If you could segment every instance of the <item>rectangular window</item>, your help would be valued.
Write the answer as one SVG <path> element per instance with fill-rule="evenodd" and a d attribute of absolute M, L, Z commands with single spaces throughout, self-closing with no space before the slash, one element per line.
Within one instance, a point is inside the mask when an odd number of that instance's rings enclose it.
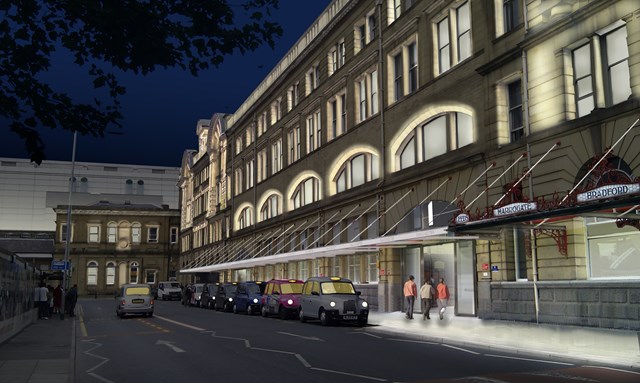
<path fill-rule="evenodd" d="M 137 244 L 141 243 L 141 228 L 139 227 L 132 227 L 131 229 L 132 239 L 132 243 Z"/>
<path fill-rule="evenodd" d="M 403 95 L 403 62 L 402 55 L 403 54 L 399 53 L 393 57 L 394 73 L 394 101 L 398 101 Z"/>
<path fill-rule="evenodd" d="M 632 278 L 637 279 L 640 275 L 640 231 L 631 225 L 618 227 L 615 219 L 586 217 L 589 277 L 593 279 L 613 279 Z"/>
<path fill-rule="evenodd" d="M 418 65 L 417 50 L 417 46 L 415 42 L 414 42 L 407 46 L 409 71 L 408 69 L 409 76 L 408 93 L 412 93 L 418 89 Z"/>
<path fill-rule="evenodd" d="M 521 0 L 503 0 L 503 19 L 504 31 L 505 33 L 513 30 L 520 25 L 520 4 Z"/>
<path fill-rule="evenodd" d="M 245 165 L 246 183 L 246 188 L 247 190 L 253 187 L 254 185 L 254 160 L 252 159 L 248 161 L 247 161 Z"/>
<path fill-rule="evenodd" d="M 367 16 L 368 44 L 376 38 L 377 19 L 376 21 L 376 18 L 375 13 L 372 13 Z"/>
<path fill-rule="evenodd" d="M 98 270 L 97 264 L 92 266 L 90 265 L 87 269 L 87 285 L 92 286 L 96 286 L 97 284 Z"/>
<path fill-rule="evenodd" d="M 457 32 L 458 54 L 458 58 L 457 62 L 460 62 L 471 56 L 471 22 L 469 1 L 456 9 L 457 17 L 456 22 Z"/>
<path fill-rule="evenodd" d="M 357 284 L 361 282 L 360 271 L 361 270 L 360 263 L 360 255 L 347 255 L 347 261 L 348 277 L 353 283 Z"/>
<path fill-rule="evenodd" d="M 608 105 L 613 105 L 627 100 L 631 94 L 630 81 L 629 60 L 629 56 L 626 27 L 623 26 L 603 36 L 606 49 L 606 66 L 605 85 L 607 89 L 605 96 Z"/>
<path fill-rule="evenodd" d="M 521 80 L 517 80 L 507 85 L 508 95 L 508 106 L 509 110 L 508 121 L 509 125 L 511 142 L 514 142 L 524 136 L 523 116 L 522 107 L 522 99 Z"/>
<path fill-rule="evenodd" d="M 107 265 L 106 272 L 106 284 L 110 286 L 115 284 L 115 274 L 116 270 L 115 265 L 111 263 Z"/>
<path fill-rule="evenodd" d="M 578 116 L 581 117 L 591 113 L 595 106 L 592 69 L 591 64 L 591 48 L 590 44 L 586 44 L 573 51 L 574 77 L 574 83 Z"/>
<path fill-rule="evenodd" d="M 280 139 L 273 144 L 272 143 L 271 151 L 272 171 L 272 175 L 282 170 L 282 161 L 283 163 L 282 154 L 282 140 Z"/>
<path fill-rule="evenodd" d="M 370 73 L 369 78 L 370 88 L 371 110 L 371 115 L 377 114 L 379 112 L 378 87 L 378 73 L 376 69 Z"/>
<path fill-rule="evenodd" d="M 391 24 L 400 17 L 402 9 L 401 8 L 401 0 L 388 0 L 387 9 L 387 13 L 388 17 L 387 22 L 389 26 Z"/>
<path fill-rule="evenodd" d="M 460 148 L 473 143 L 473 127 L 472 118 L 470 115 L 463 113 L 455 113 L 456 135 L 456 148 Z"/>
<path fill-rule="evenodd" d="M 267 153 L 266 149 L 264 149 L 259 152 L 258 151 L 257 160 L 257 182 L 261 182 L 265 180 L 267 177 Z"/>
<path fill-rule="evenodd" d="M 359 122 L 364 121 L 367 117 L 367 95 L 366 78 L 362 78 L 358 84 L 358 93 L 359 101 L 358 99 L 359 113 Z"/>
<path fill-rule="evenodd" d="M 378 279 L 379 273 L 378 268 L 377 255 L 375 254 L 370 254 L 366 256 L 367 258 L 367 282 L 370 283 L 378 283 Z"/>
<path fill-rule="evenodd" d="M 173 244 L 177 243 L 178 241 L 178 227 L 171 227 L 170 230 L 170 243 Z"/>
<path fill-rule="evenodd" d="M 447 17 L 441 21 L 437 24 L 438 34 L 438 43 L 439 73 L 442 73 L 446 71 L 451 67 L 450 50 L 449 27 L 449 18 Z"/>
<path fill-rule="evenodd" d="M 108 227 L 107 230 L 107 239 L 108 243 L 116 243 L 117 239 L 117 229 L 114 225 L 113 227 Z"/>
<path fill-rule="evenodd" d="M 242 168 L 237 168 L 235 171 L 235 194 L 237 195 L 243 192 L 243 172 Z"/>
<path fill-rule="evenodd" d="M 309 153 L 319 148 L 321 144 L 321 130 L 320 115 L 320 111 L 317 111 L 312 114 L 308 116 L 306 121 L 307 135 L 307 152 Z"/>
<path fill-rule="evenodd" d="M 300 149 L 301 144 L 300 141 L 300 127 L 293 127 L 288 133 L 289 158 L 288 161 L 292 163 L 300 159 L 301 154 Z"/>
<path fill-rule="evenodd" d="M 96 225 L 90 225 L 88 228 L 88 242 L 91 243 L 99 243 L 100 241 L 100 226 Z"/>
<path fill-rule="evenodd" d="M 67 227 L 66 222 L 65 224 L 61 224 L 60 229 L 60 242 L 61 242 L 65 243 L 67 239 Z M 72 242 L 73 242 L 73 228 L 69 234 L 69 241 Z"/>
<path fill-rule="evenodd" d="M 157 243 L 158 241 L 158 234 L 159 228 L 157 227 L 149 227 L 148 230 L 148 242 L 151 243 Z"/>

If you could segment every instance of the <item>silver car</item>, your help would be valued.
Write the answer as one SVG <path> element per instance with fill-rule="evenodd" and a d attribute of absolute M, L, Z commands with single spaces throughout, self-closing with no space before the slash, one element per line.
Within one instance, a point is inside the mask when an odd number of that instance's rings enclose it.
<path fill-rule="evenodd" d="M 356 323 L 360 326 L 366 326 L 369 312 L 368 303 L 360 297 L 360 292 L 355 290 L 351 280 L 345 278 L 335 277 L 311 277 L 305 282 L 300 299 L 300 307 L 298 311 L 300 321 L 304 322 L 308 319 L 319 319 L 322 325 L 328 325 L 335 322 L 352 322 Z"/>
<path fill-rule="evenodd" d="M 128 314 L 134 314 L 152 317 L 154 310 L 154 299 L 152 295 L 151 289 L 148 284 L 127 284 L 122 286 L 116 296 L 116 313 L 120 318 L 124 318 Z"/>

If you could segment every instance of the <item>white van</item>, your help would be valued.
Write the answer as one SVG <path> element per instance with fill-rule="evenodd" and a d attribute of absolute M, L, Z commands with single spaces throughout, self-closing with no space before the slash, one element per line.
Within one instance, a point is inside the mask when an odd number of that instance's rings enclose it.
<path fill-rule="evenodd" d="M 166 281 L 162 282 L 159 282 L 157 296 L 158 294 L 158 299 L 165 300 L 169 299 L 170 300 L 175 299 L 180 300 L 182 296 L 182 291 L 179 283 L 174 281 Z"/>

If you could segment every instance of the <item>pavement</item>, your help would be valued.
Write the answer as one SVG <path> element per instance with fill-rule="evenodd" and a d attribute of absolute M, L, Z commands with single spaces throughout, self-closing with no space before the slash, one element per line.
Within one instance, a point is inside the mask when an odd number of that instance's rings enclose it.
<path fill-rule="evenodd" d="M 443 320 L 439 319 L 437 313 L 428 320 L 423 320 L 421 315 L 416 313 L 413 320 L 406 319 L 404 313 L 399 312 L 385 313 L 371 312 L 366 332 L 390 335 L 409 335 L 417 341 L 435 342 L 462 348 L 481 349 L 512 353 L 522 357 L 532 357 L 571 362 L 581 365 L 597 365 L 625 369 L 640 369 L 640 332 L 554 325 L 540 325 L 529 323 L 478 319 L 473 317 L 459 317 L 447 312 Z M 75 361 L 76 329 L 81 318 L 67 316 L 62 320 L 58 314 L 48 320 L 39 320 L 28 326 L 15 336 L 0 345 L 0 383 L 75 383 Z"/>

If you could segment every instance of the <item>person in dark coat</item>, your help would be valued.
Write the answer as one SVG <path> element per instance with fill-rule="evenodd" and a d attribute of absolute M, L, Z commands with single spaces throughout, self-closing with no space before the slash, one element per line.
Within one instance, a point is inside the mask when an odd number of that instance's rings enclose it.
<path fill-rule="evenodd" d="M 74 317 L 75 305 L 76 305 L 78 296 L 77 291 L 77 285 L 74 284 L 73 286 L 66 295 L 65 300 L 65 307 L 66 311 L 70 317 Z"/>
<path fill-rule="evenodd" d="M 62 296 L 63 292 L 62 287 L 60 284 L 54 289 L 53 294 L 53 312 L 57 314 L 57 313 L 61 313 Z"/>

